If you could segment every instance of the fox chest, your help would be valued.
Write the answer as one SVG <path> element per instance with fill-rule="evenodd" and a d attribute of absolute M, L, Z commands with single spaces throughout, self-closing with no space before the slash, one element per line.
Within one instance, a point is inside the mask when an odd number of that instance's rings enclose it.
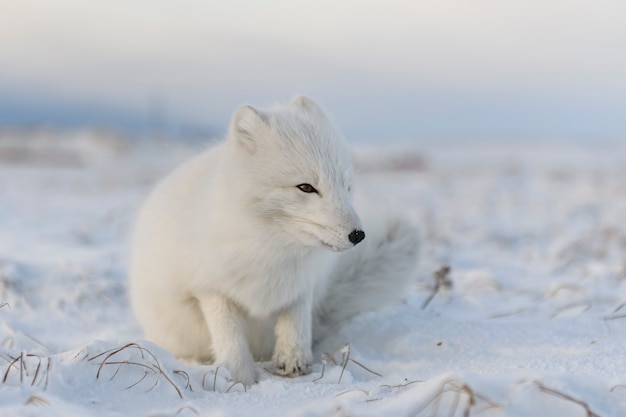
<path fill-rule="evenodd" d="M 242 257 L 224 258 L 220 261 L 221 267 L 219 272 L 214 268 L 212 276 L 207 283 L 216 290 L 230 298 L 246 310 L 251 316 L 260 317 L 265 317 L 275 313 L 297 301 L 304 296 L 312 296 L 317 286 L 324 285 L 329 276 L 329 263 L 324 255 L 315 253 L 308 256 L 297 257 L 279 254 L 263 258 L 257 257 L 251 257 L 244 261 Z"/>

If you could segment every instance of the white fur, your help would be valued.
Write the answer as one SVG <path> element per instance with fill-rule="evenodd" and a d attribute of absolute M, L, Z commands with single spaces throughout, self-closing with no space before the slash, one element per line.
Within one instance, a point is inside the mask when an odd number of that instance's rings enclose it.
<path fill-rule="evenodd" d="M 263 112 L 244 105 L 234 113 L 227 140 L 179 167 L 156 187 L 140 211 L 133 237 L 130 295 L 135 312 L 148 337 L 179 357 L 212 362 L 227 367 L 236 380 L 249 384 L 255 381 L 254 360 L 268 359 L 272 352 L 275 366 L 285 375 L 303 374 L 312 360 L 312 337 L 318 339 L 338 322 L 360 312 L 376 308 L 401 296 L 411 276 L 418 243 L 415 230 L 406 220 L 395 218 L 380 221 L 355 249 L 349 238 L 350 233 L 361 228 L 361 222 L 351 204 L 352 168 L 342 138 L 320 108 L 308 98 L 297 97 L 290 105 Z M 311 184 L 319 193 L 306 193 L 297 188 L 301 184 Z"/>

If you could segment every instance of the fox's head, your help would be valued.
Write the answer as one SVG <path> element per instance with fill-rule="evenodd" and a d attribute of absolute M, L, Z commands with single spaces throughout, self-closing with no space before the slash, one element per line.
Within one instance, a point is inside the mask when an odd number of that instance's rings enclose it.
<path fill-rule="evenodd" d="M 252 215 L 260 217 L 263 222 L 283 236 L 288 236 L 290 243 L 308 246 L 322 246 L 335 251 L 350 249 L 364 239 L 365 234 L 361 229 L 361 222 L 352 205 L 353 172 L 350 159 L 341 135 L 317 104 L 305 97 L 296 97 L 289 105 L 262 112 L 250 106 L 243 106 L 236 111 L 232 119 L 229 135 L 229 145 L 233 154 L 234 193 L 241 193 L 236 197 L 248 205 Z"/>

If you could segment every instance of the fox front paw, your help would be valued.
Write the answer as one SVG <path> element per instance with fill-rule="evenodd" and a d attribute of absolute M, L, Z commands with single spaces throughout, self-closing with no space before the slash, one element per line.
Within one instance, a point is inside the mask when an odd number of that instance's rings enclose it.
<path fill-rule="evenodd" d="M 235 382 L 240 382 L 245 385 L 248 386 L 252 385 L 256 383 L 256 376 L 254 366 L 253 368 L 237 369 L 229 369 L 232 377 Z"/>
<path fill-rule="evenodd" d="M 215 364 L 226 368 L 230 373 L 233 381 L 241 383 L 247 386 L 255 384 L 257 382 L 254 362 L 251 358 L 248 360 L 243 360 L 240 358 L 233 360 L 224 360 L 216 362 Z"/>
<path fill-rule="evenodd" d="M 294 349 L 288 352 L 280 351 L 275 351 L 273 358 L 273 363 L 276 368 L 276 371 L 279 375 L 292 378 L 295 377 L 308 374 L 311 372 L 310 368 L 312 360 L 312 355 L 306 353 L 301 349 Z"/>

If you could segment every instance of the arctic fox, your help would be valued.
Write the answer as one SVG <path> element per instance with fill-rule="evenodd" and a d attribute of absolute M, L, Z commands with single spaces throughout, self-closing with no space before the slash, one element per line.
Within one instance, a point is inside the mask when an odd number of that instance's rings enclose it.
<path fill-rule="evenodd" d="M 353 171 L 342 137 L 318 105 L 306 97 L 297 97 L 288 105 L 261 112 L 250 106 L 242 106 L 234 114 L 226 140 L 184 164 L 167 177 L 156 187 L 140 210 L 133 236 L 130 287 L 132 305 L 147 338 L 181 358 L 215 363 L 229 369 L 233 379 L 250 385 L 256 381 L 255 360 L 272 360 L 279 374 L 289 376 L 305 374 L 312 361 L 312 342 L 320 339 L 337 323 L 361 312 L 377 309 L 401 297 L 413 275 L 418 242 L 415 226 L 401 217 L 379 218 L 365 229 L 351 202 Z"/>

